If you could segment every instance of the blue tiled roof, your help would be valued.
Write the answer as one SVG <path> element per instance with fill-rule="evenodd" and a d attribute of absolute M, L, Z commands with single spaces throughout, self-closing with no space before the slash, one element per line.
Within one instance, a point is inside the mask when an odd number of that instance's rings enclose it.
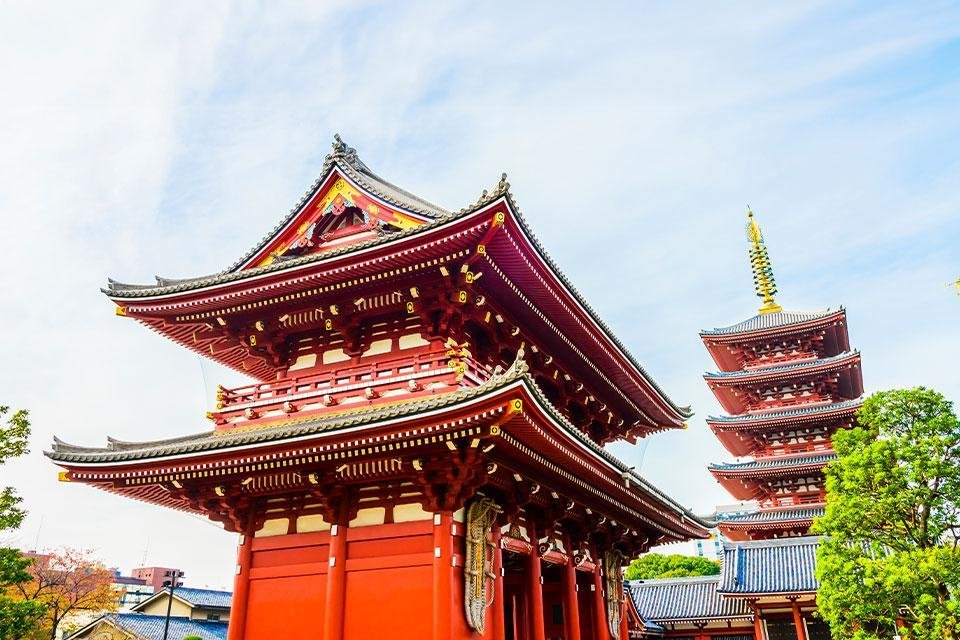
<path fill-rule="evenodd" d="M 837 453 L 827 453 L 817 455 L 797 456 L 733 463 L 711 463 L 708 469 L 723 471 L 761 470 L 823 464 L 827 464 L 837 458 Z"/>
<path fill-rule="evenodd" d="M 723 565 L 718 592 L 729 594 L 769 594 L 814 592 L 820 586 L 815 577 L 816 549 L 820 541 L 820 537 L 799 537 L 723 544 Z"/>
<path fill-rule="evenodd" d="M 795 363 L 745 370 L 714 372 L 708 372 L 703 376 L 708 379 L 720 379 L 740 377 L 748 378 L 792 371 L 832 364 L 854 356 L 859 356 L 858 350 L 842 352 L 833 356 L 813 359 Z"/>
<path fill-rule="evenodd" d="M 648 620 L 658 624 L 677 621 L 692 621 L 753 615 L 746 602 L 740 599 L 723 597 L 717 589 L 722 576 L 701 577 L 630 581 L 626 583 L 638 614 L 644 621 Z"/>
<path fill-rule="evenodd" d="M 179 587 L 175 589 L 175 595 L 195 606 L 200 607 L 223 608 L 231 608 L 232 592 L 204 589 L 184 587 Z"/>
<path fill-rule="evenodd" d="M 699 335 L 719 335 L 732 334 L 773 329 L 786 326 L 804 323 L 833 315 L 843 310 L 842 306 L 838 309 L 829 309 L 822 311 L 810 312 L 788 311 L 784 310 L 766 314 L 759 314 L 748 319 L 730 326 L 701 331 Z"/>
<path fill-rule="evenodd" d="M 721 423 L 728 424 L 747 423 L 815 415 L 819 414 L 848 409 L 858 409 L 863 403 L 863 398 L 810 406 L 802 406 L 780 411 L 771 411 L 759 413 L 740 414 L 731 416 L 726 415 L 718 416 L 708 416 L 706 420 L 709 423 Z"/>
<path fill-rule="evenodd" d="M 719 522 L 743 523 L 760 522 L 780 522 L 796 520 L 810 520 L 824 515 L 826 509 L 822 506 L 792 509 L 760 510 L 746 513 L 742 512 L 725 514 L 726 513 L 718 513 L 714 515 L 714 519 Z"/>
<path fill-rule="evenodd" d="M 163 637 L 165 616 L 134 613 L 108 613 L 90 624 L 79 630 L 68 638 L 79 637 L 98 623 L 105 622 L 116 626 L 143 640 L 159 640 Z M 182 617 L 171 617 L 168 637 L 172 639 L 179 639 L 189 635 L 195 635 L 205 640 L 225 640 L 227 636 L 227 622 L 200 620 L 194 620 Z"/>

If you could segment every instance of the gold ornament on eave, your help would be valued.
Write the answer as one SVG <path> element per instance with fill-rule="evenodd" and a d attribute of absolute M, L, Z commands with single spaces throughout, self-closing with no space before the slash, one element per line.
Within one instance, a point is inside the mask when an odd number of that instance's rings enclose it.
<path fill-rule="evenodd" d="M 761 230 L 754 217 L 752 212 L 748 206 L 748 222 L 746 226 L 747 238 L 751 245 L 748 252 L 752 270 L 756 295 L 762 299 L 764 304 L 759 310 L 760 314 L 772 313 L 783 309 L 774 301 L 777 290 L 771 262 L 766 248 Z"/>

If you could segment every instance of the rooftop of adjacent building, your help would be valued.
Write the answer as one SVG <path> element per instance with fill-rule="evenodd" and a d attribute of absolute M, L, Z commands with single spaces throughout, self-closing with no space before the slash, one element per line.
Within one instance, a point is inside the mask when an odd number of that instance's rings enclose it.
<path fill-rule="evenodd" d="M 659 624 L 682 621 L 700 621 L 724 618 L 749 617 L 753 614 L 746 597 L 789 596 L 813 592 L 820 586 L 815 576 L 816 560 L 816 549 L 820 542 L 820 537 L 807 536 L 760 541 L 724 543 L 720 575 L 710 576 L 633 581 L 626 582 L 633 603 L 641 618 Z"/>
<path fill-rule="evenodd" d="M 95 638 L 90 634 L 106 625 L 130 634 L 137 639 L 151 640 L 163 638 L 165 616 L 136 613 L 107 613 L 67 636 L 65 640 L 79 640 L 83 638 Z M 203 640 L 226 640 L 228 623 L 219 621 L 195 620 L 182 617 L 170 617 L 168 638 L 182 638 L 192 635 L 198 636 Z"/>

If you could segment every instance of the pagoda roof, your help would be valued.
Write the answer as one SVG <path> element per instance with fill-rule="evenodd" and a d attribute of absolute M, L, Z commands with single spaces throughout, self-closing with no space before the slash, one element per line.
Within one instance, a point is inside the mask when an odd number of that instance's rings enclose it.
<path fill-rule="evenodd" d="M 726 525 L 738 525 L 767 524 L 812 521 L 813 519 L 824 515 L 826 507 L 820 506 L 779 509 L 760 509 L 749 512 L 741 512 L 728 514 L 716 513 L 713 518 L 719 523 Z"/>
<path fill-rule="evenodd" d="M 492 192 L 485 191 L 476 202 L 456 212 L 448 212 L 423 201 L 376 177 L 356 156 L 356 152 L 337 140 L 318 181 L 268 237 L 227 270 L 213 275 L 184 279 L 157 278 L 156 284 L 130 285 L 111 280 L 103 292 L 118 305 L 120 315 L 129 315 L 184 346 L 260 380 L 274 379 L 276 371 L 264 363 L 245 367 L 244 358 L 232 349 L 217 350 L 196 340 L 195 333 L 214 320 L 181 314 L 218 304 L 237 304 L 252 300 L 268 291 L 278 296 L 300 297 L 313 282 L 342 278 L 356 260 L 366 260 L 364 269 L 385 269 L 386 260 L 407 260 L 418 247 L 443 244 L 451 239 L 477 247 L 466 230 L 471 223 L 470 234 L 491 221 L 484 218 L 496 209 L 510 212 L 504 225 L 518 230 L 521 242 L 512 234 L 499 249 L 488 245 L 487 252 L 516 250 L 523 243 L 529 246 L 535 259 L 504 259 L 504 285 L 512 290 L 539 320 L 554 324 L 559 339 L 602 378 L 613 372 L 606 382 L 631 405 L 631 419 L 658 428 L 676 428 L 693 413 L 689 407 L 675 403 L 614 334 L 548 254 L 530 228 L 513 199 L 505 173 Z M 374 237 L 295 257 L 281 256 L 262 266 L 249 266 L 252 256 L 259 255 L 297 219 L 304 206 L 337 174 L 357 182 L 360 189 L 369 188 L 393 204 L 423 217 L 422 224 L 388 232 L 381 228 Z M 604 358 L 597 364 L 567 337 L 583 333 L 592 336 Z M 520 269 L 531 284 L 521 291 L 512 280 Z"/>
<path fill-rule="evenodd" d="M 801 537 L 729 543 L 725 543 L 723 549 L 723 569 L 719 589 L 720 593 L 741 596 L 754 596 L 813 593 L 820 587 L 815 575 L 816 561 L 816 550 L 821 541 L 821 537 L 805 536 Z"/>
<path fill-rule="evenodd" d="M 804 325 L 815 325 L 844 314 L 844 307 L 809 312 L 803 311 L 792 311 L 782 310 L 770 313 L 756 315 L 743 321 L 724 327 L 703 330 L 699 333 L 702 337 L 725 336 L 767 332 L 787 328 L 794 329 Z"/>
<path fill-rule="evenodd" d="M 673 533 L 671 537 L 679 540 L 699 535 L 706 536 L 705 523 L 587 436 L 554 407 L 537 385 L 523 360 L 519 356 L 510 368 L 493 376 L 480 385 L 430 397 L 388 405 L 379 405 L 299 420 L 293 419 L 277 425 L 221 431 L 207 431 L 178 438 L 132 443 L 108 438 L 108 446 L 103 448 L 74 446 L 54 437 L 53 449 L 43 453 L 62 466 L 78 472 L 77 480 L 96 483 L 102 474 L 96 472 L 118 467 L 128 470 L 132 465 L 148 463 L 183 464 L 185 458 L 209 457 L 213 454 L 248 452 L 253 449 L 269 446 L 275 451 L 277 444 L 309 442 L 342 432 L 360 430 L 367 431 L 426 415 L 449 413 L 457 407 L 497 398 L 514 389 L 523 388 L 539 409 L 565 433 L 590 457 L 598 461 L 618 477 L 618 484 L 639 499 L 652 498 L 660 513 L 670 513 L 685 534 Z M 154 499 L 145 495 L 143 499 L 164 503 L 165 497 Z"/>
<path fill-rule="evenodd" d="M 718 590 L 721 579 L 721 575 L 627 581 L 625 584 L 637 612 L 644 621 L 648 620 L 658 624 L 686 622 L 693 623 L 711 620 L 737 618 L 752 619 L 753 612 L 745 600 L 724 597 Z"/>
<path fill-rule="evenodd" d="M 822 467 L 836 459 L 838 454 L 832 452 L 823 454 L 792 456 L 788 456 L 732 463 L 711 463 L 708 468 L 711 472 L 724 475 L 757 475 L 761 472 L 775 471 L 813 467 Z"/>
<path fill-rule="evenodd" d="M 828 370 L 859 359 L 859 351 L 846 351 L 830 357 L 811 359 L 806 361 L 782 365 L 744 370 L 732 371 L 710 372 L 703 375 L 706 380 L 753 380 L 787 375 L 802 374 L 822 369 Z"/>
<path fill-rule="evenodd" d="M 749 413 L 735 415 L 707 416 L 706 422 L 717 429 L 722 430 L 738 430 L 754 428 L 759 425 L 768 423 L 791 422 L 816 418 L 835 413 L 854 413 L 862 406 L 864 398 L 858 398 L 823 404 L 800 406 L 788 409 Z"/>

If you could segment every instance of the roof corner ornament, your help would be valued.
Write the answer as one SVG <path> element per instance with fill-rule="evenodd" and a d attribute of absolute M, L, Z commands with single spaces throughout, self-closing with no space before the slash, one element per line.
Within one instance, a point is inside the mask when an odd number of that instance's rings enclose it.
<path fill-rule="evenodd" d="M 761 230 L 755 219 L 752 210 L 747 206 L 748 222 L 746 227 L 747 239 L 751 244 L 749 254 L 756 295 L 762 299 L 764 304 L 759 310 L 760 315 L 780 311 L 782 307 L 776 303 L 774 297 L 777 292 L 776 284 L 771 263 Z"/>
<path fill-rule="evenodd" d="M 332 145 L 332 150 L 331 157 L 336 158 L 342 158 L 351 163 L 355 163 L 357 160 L 357 153 L 356 149 L 347 145 L 342 139 L 338 133 L 335 133 Z"/>

